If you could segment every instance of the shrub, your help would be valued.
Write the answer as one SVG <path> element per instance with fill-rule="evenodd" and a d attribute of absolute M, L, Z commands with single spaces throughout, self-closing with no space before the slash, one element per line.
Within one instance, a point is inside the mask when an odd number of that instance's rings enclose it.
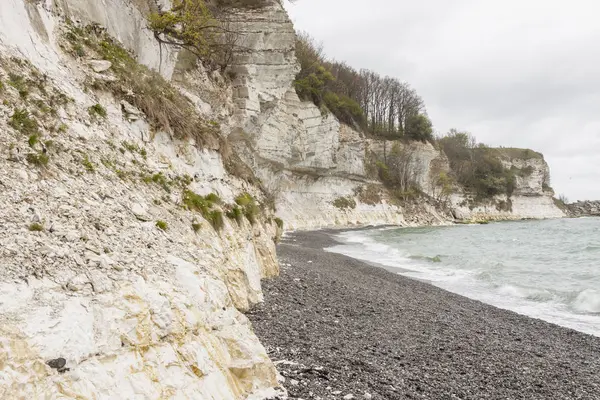
<path fill-rule="evenodd" d="M 568 200 L 565 195 L 560 195 L 558 198 L 554 197 L 553 196 L 553 201 L 556 206 L 565 213 L 568 209 Z"/>
<path fill-rule="evenodd" d="M 377 185 L 371 184 L 366 186 L 361 187 L 357 192 L 358 197 L 361 202 L 370 205 L 380 204 L 382 200 L 380 187 Z"/>
<path fill-rule="evenodd" d="M 219 7 L 212 7 L 210 3 L 203 0 L 174 0 L 170 10 L 151 13 L 148 18 L 148 26 L 154 33 L 155 38 L 162 43 L 184 48 L 199 58 L 208 68 L 215 68 L 220 67 L 223 71 L 233 58 L 233 50 L 238 47 L 237 43 L 240 35 L 231 29 L 226 22 L 221 22 L 213 16 L 213 11 L 219 11 Z M 226 1 L 220 0 L 216 5 L 233 6 L 243 4 L 248 8 L 253 4 L 257 6 L 264 4 L 265 0 Z"/>
<path fill-rule="evenodd" d="M 33 223 L 28 226 L 29 231 L 38 232 L 44 231 L 44 227 L 42 224 L 38 223 Z"/>
<path fill-rule="evenodd" d="M 218 199 L 220 202 L 220 198 L 216 195 L 210 194 L 203 197 L 189 190 L 184 190 L 182 202 L 189 210 L 200 212 L 204 219 L 211 223 L 214 229 L 218 231 L 222 228 L 224 224 L 222 212 L 218 210 L 212 210 L 215 203 L 213 200 Z"/>
<path fill-rule="evenodd" d="M 283 229 L 284 225 L 283 219 L 275 217 L 274 221 L 278 227 L 279 229 Z"/>
<path fill-rule="evenodd" d="M 166 222 L 162 220 L 157 220 L 155 226 L 156 224 L 156 227 L 163 231 L 167 231 L 168 230 L 168 226 L 167 222 Z"/>
<path fill-rule="evenodd" d="M 324 102 L 327 107 L 340 121 L 350 125 L 357 124 L 362 126 L 366 122 L 363 110 L 357 102 L 345 95 L 338 95 L 332 92 L 326 92 L 324 95 Z"/>
<path fill-rule="evenodd" d="M 111 38 L 105 34 L 100 32 L 93 26 L 82 28 L 71 26 L 70 30 L 64 35 L 73 47 L 78 44 L 84 44 L 95 52 L 97 56 L 112 63 L 112 70 L 118 79 L 114 81 L 95 81 L 92 86 L 95 89 L 106 90 L 112 93 L 116 98 L 125 100 L 141 110 L 146 116 L 154 129 L 167 132 L 172 132 L 177 139 L 188 139 L 193 138 L 198 146 L 204 146 L 218 149 L 220 144 L 217 130 L 213 127 L 209 127 L 199 116 L 190 101 L 159 74 L 138 63 L 127 51 Z"/>
<path fill-rule="evenodd" d="M 505 195 L 510 198 L 514 191 L 518 176 L 524 177 L 533 173 L 534 169 L 530 166 L 520 169 L 513 166 L 509 169 L 505 168 L 502 162 L 503 159 L 512 158 L 516 155 L 521 155 L 533 158 L 537 157 L 535 152 L 526 152 L 520 149 L 490 148 L 482 144 L 477 144 L 475 140 L 470 134 L 451 130 L 450 134 L 437 141 L 448 158 L 453 177 L 460 184 L 475 195 L 474 201 L 478 202 L 499 195 Z"/>
<path fill-rule="evenodd" d="M 431 120 L 425 115 L 420 114 L 409 116 L 406 121 L 405 134 L 409 139 L 417 141 L 425 142 L 433 140 L 433 128 Z"/>

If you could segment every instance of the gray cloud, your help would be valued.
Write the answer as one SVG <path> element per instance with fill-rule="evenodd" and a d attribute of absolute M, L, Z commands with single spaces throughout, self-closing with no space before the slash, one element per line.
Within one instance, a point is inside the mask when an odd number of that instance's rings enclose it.
<path fill-rule="evenodd" d="M 570 3 L 556 0 L 487 0 L 428 0 L 417 2 L 390 0 L 372 0 L 368 2 L 352 0 L 299 0 L 288 8 L 297 29 L 306 31 L 323 43 L 328 56 L 345 61 L 357 68 L 367 68 L 405 80 L 417 89 L 428 105 L 428 111 L 439 134 L 454 128 L 469 130 L 483 143 L 511 147 L 528 147 L 543 152 L 550 165 L 555 189 L 573 199 L 600 198 L 600 50 L 600 24 L 596 23 L 600 10 L 600 3 L 592 0 L 575 0 Z"/>

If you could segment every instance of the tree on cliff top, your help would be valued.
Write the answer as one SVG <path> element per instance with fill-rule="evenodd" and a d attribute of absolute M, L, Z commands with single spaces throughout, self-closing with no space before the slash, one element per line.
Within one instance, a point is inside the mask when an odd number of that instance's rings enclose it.
<path fill-rule="evenodd" d="M 154 12 L 149 15 L 148 20 L 149 27 L 154 33 L 155 38 L 162 43 L 186 49 L 196 56 L 208 67 L 214 69 L 219 68 L 223 69 L 230 64 L 235 49 L 239 47 L 240 34 L 230 29 L 226 18 L 216 18 L 214 14 L 224 6 L 219 3 L 227 3 L 231 7 L 240 2 L 220 0 L 215 3 L 208 3 L 202 0 L 174 0 L 171 10 Z M 263 2 L 258 0 L 250 2 L 256 6 L 260 6 Z"/>
<path fill-rule="evenodd" d="M 300 33 L 297 38 L 296 53 L 301 69 L 296 78 L 295 85 L 299 97 L 304 100 L 310 100 L 320 107 L 324 106 L 343 122 L 379 136 L 385 136 L 389 138 L 405 138 L 409 140 L 428 141 L 432 140 L 432 123 L 426 115 L 423 99 L 408 84 L 391 77 L 382 77 L 376 73 L 365 69 L 357 71 L 345 63 L 327 60 L 323 53 L 323 48 L 306 33 Z"/>
<path fill-rule="evenodd" d="M 436 140 L 448 158 L 452 175 L 455 180 L 469 191 L 473 193 L 476 201 L 493 198 L 494 196 L 501 195 L 511 196 L 514 190 L 517 178 L 525 176 L 532 172 L 526 168 L 520 169 L 514 167 L 507 169 L 502 162 L 502 149 L 496 149 L 477 143 L 474 137 L 469 132 L 461 132 L 452 128 L 447 135 Z"/>

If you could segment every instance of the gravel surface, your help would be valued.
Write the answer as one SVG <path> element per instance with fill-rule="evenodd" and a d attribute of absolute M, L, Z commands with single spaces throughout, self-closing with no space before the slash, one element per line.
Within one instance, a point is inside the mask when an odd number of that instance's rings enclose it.
<path fill-rule="evenodd" d="M 248 313 L 256 332 L 285 379 L 284 385 L 293 399 L 600 399 L 600 338 L 588 335 L 487 305 L 387 271 L 341 255 L 326 252 L 321 249 L 335 243 L 326 231 L 289 234 L 278 248 L 282 269 L 280 278 L 264 282 L 265 302 Z"/>

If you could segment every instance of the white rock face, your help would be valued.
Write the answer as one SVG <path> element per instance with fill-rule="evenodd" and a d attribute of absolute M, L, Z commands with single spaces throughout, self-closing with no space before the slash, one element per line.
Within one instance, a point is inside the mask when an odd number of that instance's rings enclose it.
<path fill-rule="evenodd" d="M 219 153 L 197 149 L 188 143 L 174 142 L 162 132 L 152 132 L 142 114 L 110 97 L 84 90 L 82 83 L 90 70 L 85 60 L 75 62 L 57 48 L 58 13 L 104 24 L 139 54 L 141 60 L 159 69 L 159 50 L 151 45 L 141 24 L 141 13 L 132 2 L 118 1 L 94 2 L 66 0 L 37 6 L 22 0 L 0 1 L 0 56 L 7 61 L 9 56 L 28 59 L 32 64 L 9 62 L 0 71 L 0 79 L 5 83 L 9 71 L 33 79 L 47 73 L 49 79 L 43 84 L 47 93 L 60 93 L 74 100 L 55 106 L 52 114 L 35 107 L 34 99 L 51 104 L 35 87 L 25 100 L 9 85 L 0 97 L 8 102 L 0 105 L 0 193 L 2 229 L 0 233 L 0 399 L 74 398 L 121 399 L 157 399 L 161 398 L 222 399 L 263 398 L 277 388 L 276 371 L 242 311 L 262 300 L 260 279 L 278 274 L 273 238 L 277 229 L 274 223 L 238 223 L 225 218 L 223 231 L 217 233 L 200 214 L 183 209 L 181 202 L 184 180 L 191 179 L 188 188 L 199 194 L 218 193 L 225 203 L 232 203 L 235 196 L 246 191 L 259 196 L 258 190 L 226 173 Z M 39 118 L 42 136 L 35 141 L 7 124 L 19 106 L 28 107 L 31 117 Z M 106 111 L 106 118 L 91 117 L 87 107 L 99 103 Z M 54 370 L 45 362 L 59 358 L 66 359 L 66 371 Z M 142 179 L 160 173 L 166 185 Z M 46 167 L 41 160 L 44 153 L 50 158 Z M 164 58 L 161 71 L 170 71 Z M 163 221 L 166 230 L 159 229 L 156 222 Z"/>

